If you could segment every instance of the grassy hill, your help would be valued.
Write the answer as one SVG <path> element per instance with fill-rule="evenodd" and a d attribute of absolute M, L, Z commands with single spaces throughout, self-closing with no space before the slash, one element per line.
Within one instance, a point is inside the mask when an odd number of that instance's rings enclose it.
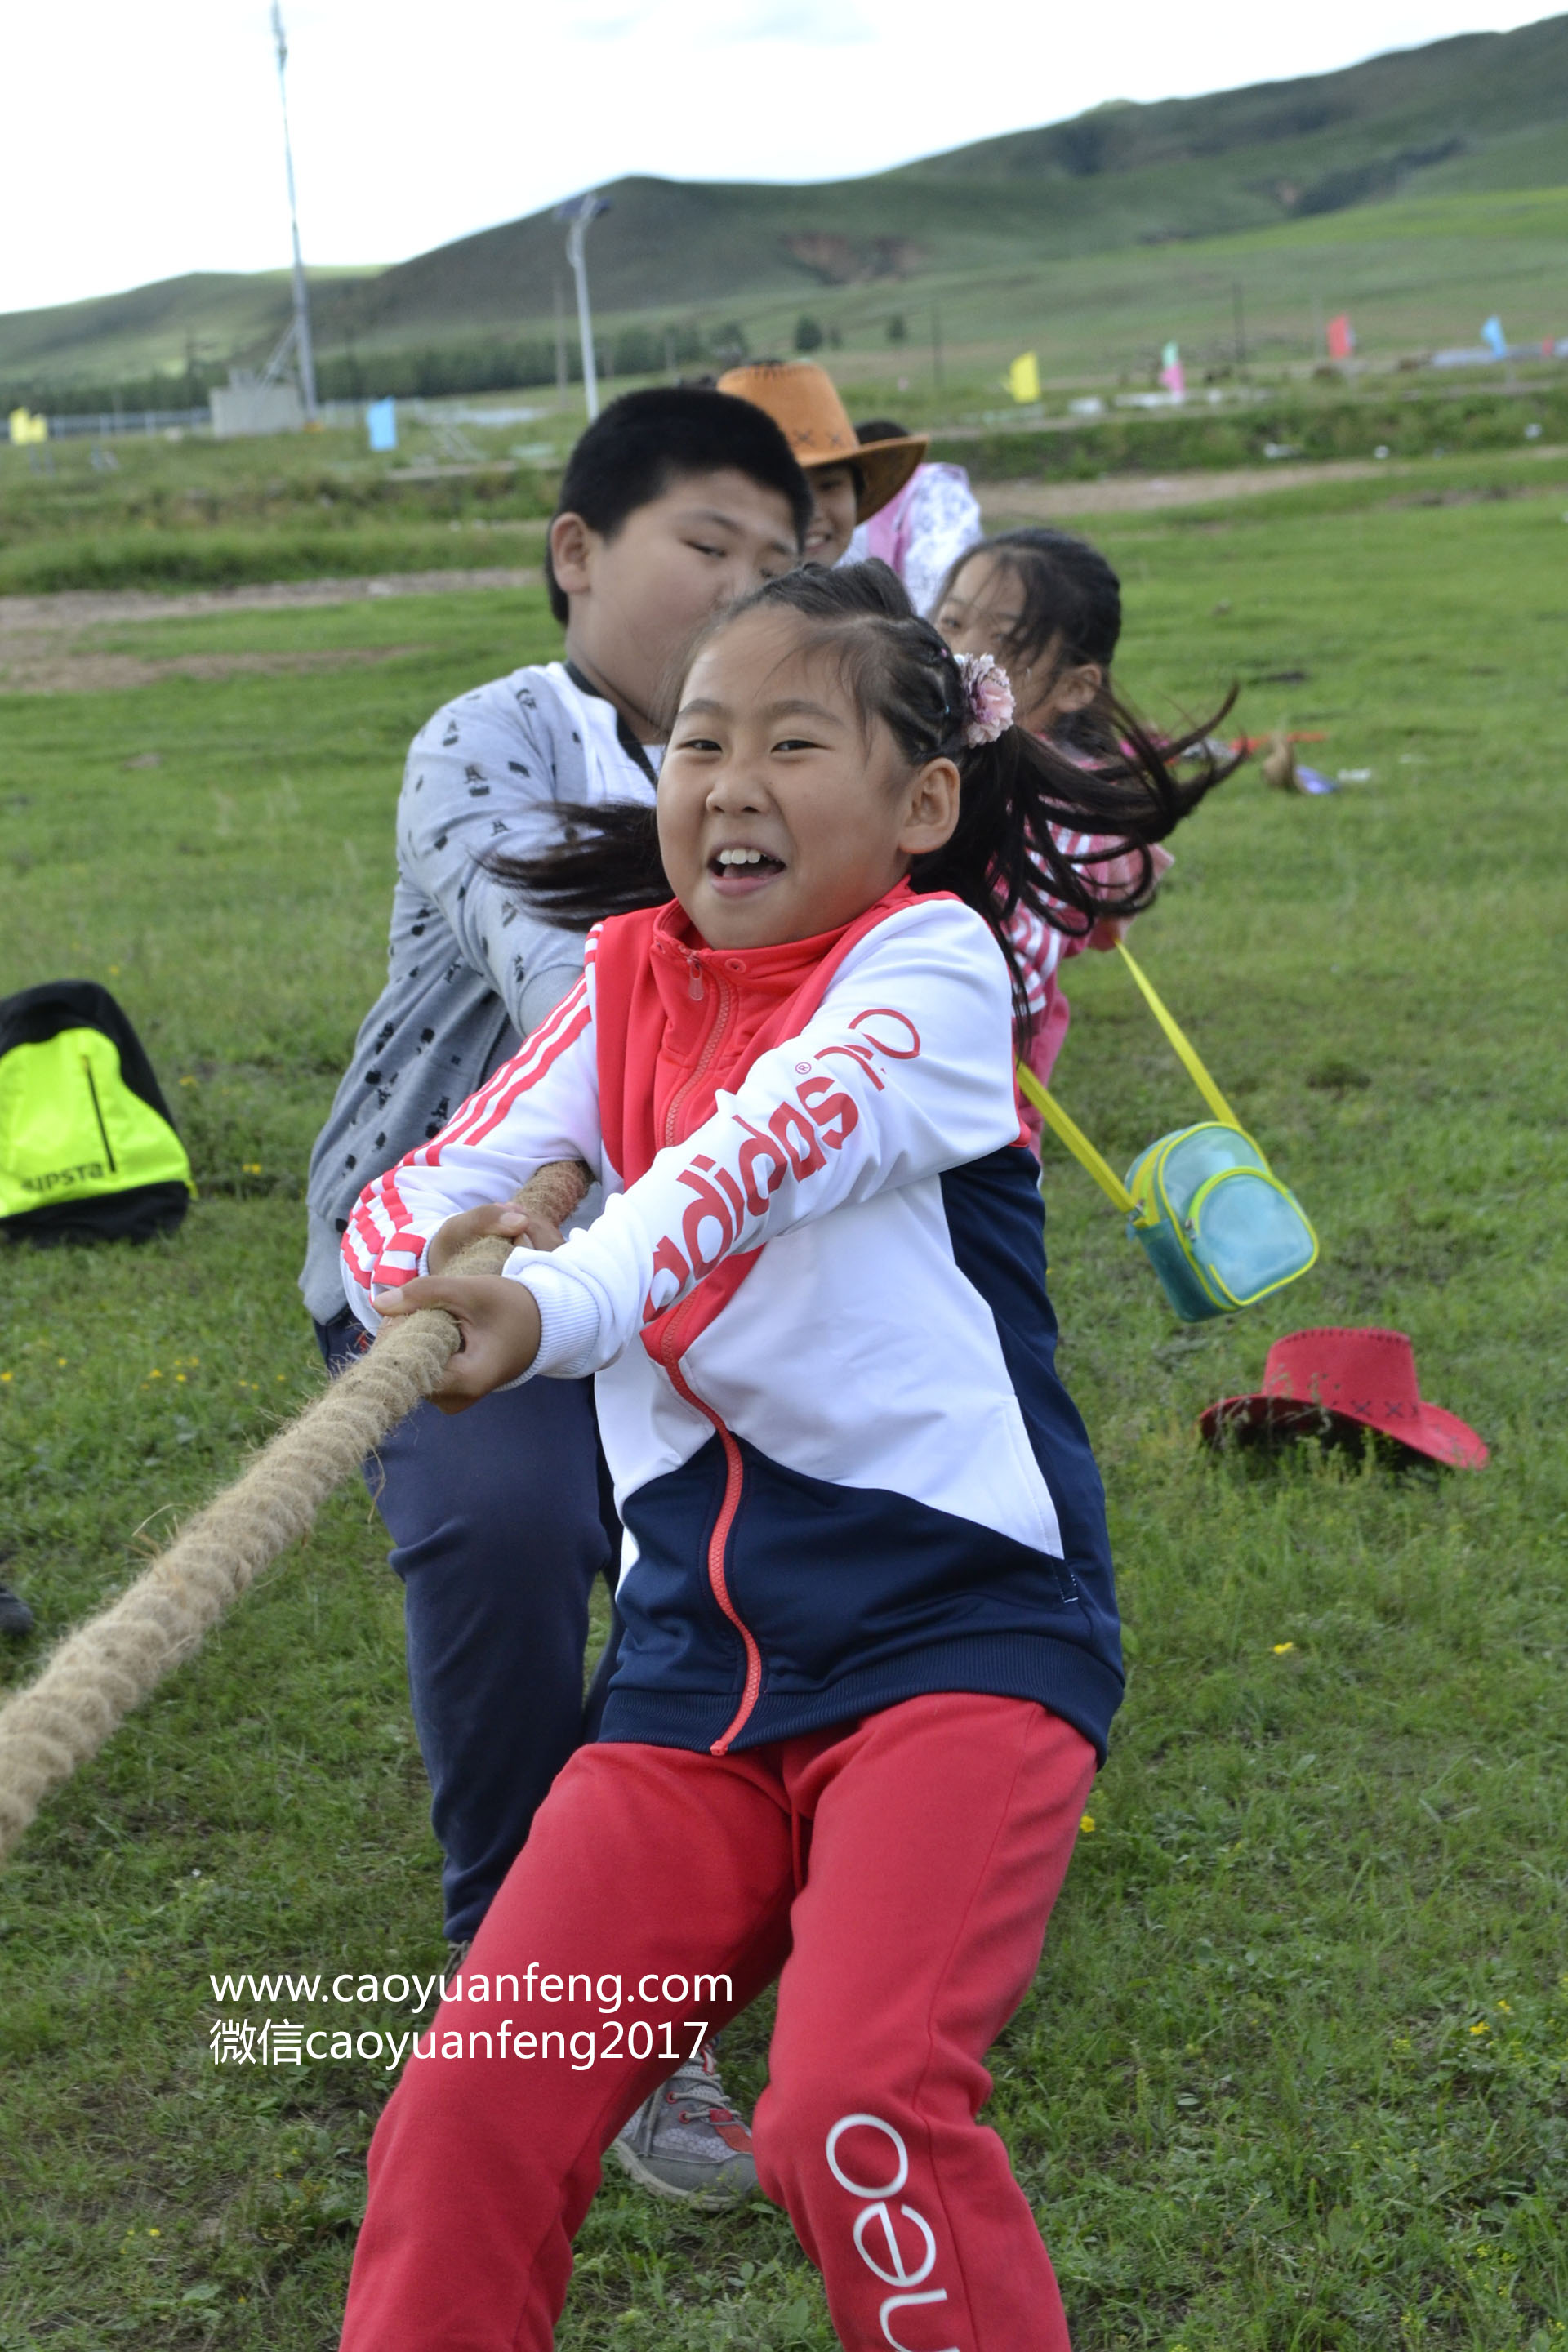
<path fill-rule="evenodd" d="M 281 334 L 291 311 L 290 278 L 288 269 L 259 273 L 195 273 L 74 304 L 0 315 L 0 380 L 10 381 L 36 373 L 55 383 L 82 380 L 110 383 L 159 373 L 174 378 L 239 354 L 264 354 Z M 312 286 L 328 299 L 342 282 L 375 273 L 327 268 L 310 271 Z"/>
<path fill-rule="evenodd" d="M 1233 335 L 1236 283 L 1259 337 L 1310 350 L 1314 304 L 1356 301 L 1373 334 L 1393 343 L 1472 337 L 1474 301 L 1512 304 L 1521 334 L 1568 330 L 1552 311 L 1558 208 L 1510 204 L 1515 193 L 1568 186 L 1568 16 L 1506 34 L 1465 36 L 1317 77 L 1151 105 L 1114 104 L 1059 124 L 982 142 L 867 178 L 795 187 L 628 178 L 607 187 L 614 209 L 593 231 L 595 302 L 611 332 L 643 330 L 611 363 L 634 373 L 676 360 L 743 341 L 754 350 L 786 347 L 804 310 L 848 349 L 886 343 L 891 321 L 939 307 L 950 339 L 1046 342 L 1068 320 L 1074 347 L 1059 362 L 1092 372 L 1138 367 L 1164 333 Z M 515 382 L 553 374 L 551 318 L 564 268 L 559 227 L 547 211 L 463 238 L 383 271 L 317 274 L 317 343 L 368 391 L 399 352 L 510 347 Z M 187 278 L 98 301 L 0 318 L 0 383 L 61 387 L 157 368 L 177 376 L 259 357 L 286 318 L 285 278 Z"/>

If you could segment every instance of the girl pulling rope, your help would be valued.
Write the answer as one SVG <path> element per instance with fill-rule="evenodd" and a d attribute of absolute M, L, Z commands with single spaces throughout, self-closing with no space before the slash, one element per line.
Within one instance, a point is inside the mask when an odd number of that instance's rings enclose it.
<path fill-rule="evenodd" d="M 1152 845 L 1214 780 L 1178 781 L 1152 746 L 1083 766 L 1013 726 L 1007 684 L 987 658 L 959 660 L 879 563 L 778 580 L 711 624 L 690 662 L 653 811 L 591 809 L 566 846 L 510 870 L 560 911 L 622 905 L 590 938 L 583 981 L 491 1086 L 362 1197 L 343 1241 L 351 1293 L 367 1324 L 444 1305 L 465 1332 L 437 1397 L 460 1406 L 523 1378 L 596 1374 L 597 1413 L 628 1543 L 616 1601 L 625 1633 L 598 1738 L 568 1759 L 376 2129 L 343 2352 L 548 2352 L 604 2150 L 689 2050 L 781 1973 L 776 2029 L 752 2138 L 758 2177 L 822 2272 L 839 2342 L 1066 2348 L 1062 2306 L 1035 2221 L 995 2133 L 979 2127 L 987 2049 L 1027 1988 L 1122 1684 L 1102 1491 L 1083 1426 L 1056 1373 L 1036 1162 L 1021 1140 L 1013 1076 L 1017 982 L 1008 920 L 1019 906 L 1081 923 L 1140 902 Z M 573 1150 L 602 1180 L 605 1212 L 555 1251 L 515 1250 L 500 1278 L 465 1278 L 449 1253 L 506 1221 L 490 1204 L 535 1165 Z M 1061 845 L 1059 825 L 1143 846 L 1127 894 L 1109 900 Z"/>

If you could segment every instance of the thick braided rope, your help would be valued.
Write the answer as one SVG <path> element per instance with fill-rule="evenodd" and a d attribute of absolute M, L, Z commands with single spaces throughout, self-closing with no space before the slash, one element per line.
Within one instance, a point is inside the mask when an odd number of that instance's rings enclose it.
<path fill-rule="evenodd" d="M 457 1326 L 443 1310 L 429 1308 L 386 1324 L 364 1356 L 266 1444 L 242 1476 L 202 1510 L 113 1604 L 65 1639 L 34 1681 L 0 1707 L 0 1863 L 15 1849 L 45 1797 L 92 1755 L 169 1670 L 196 1651 L 208 1630 L 280 1552 L 308 1533 L 320 1506 L 437 1383 L 457 1342 Z M 580 1162 L 562 1161 L 542 1170 L 517 1196 L 520 1203 L 558 1224 L 580 1203 L 591 1179 Z M 498 1236 L 473 1243 L 445 1272 L 469 1275 L 498 1272 L 512 1245 Z"/>

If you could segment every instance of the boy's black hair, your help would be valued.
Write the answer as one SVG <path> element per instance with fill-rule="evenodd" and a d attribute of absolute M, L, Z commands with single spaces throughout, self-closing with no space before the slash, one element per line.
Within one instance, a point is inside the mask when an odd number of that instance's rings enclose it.
<path fill-rule="evenodd" d="M 655 387 L 625 394 L 610 404 L 577 441 L 567 461 L 555 512 L 575 514 L 603 537 L 611 540 L 637 509 L 657 500 L 678 480 L 732 468 L 783 497 L 791 512 L 798 548 L 814 509 L 810 489 L 781 429 L 766 413 L 750 403 L 702 386 Z M 568 601 L 554 577 L 547 541 L 543 569 L 552 611 L 563 625 L 568 619 Z"/>
<path fill-rule="evenodd" d="M 801 624 L 803 647 L 834 655 L 865 725 L 886 724 L 910 766 L 944 757 L 953 760 L 963 779 L 958 824 L 946 845 L 914 860 L 908 877 L 916 892 L 949 890 L 981 915 L 998 940 L 1013 978 L 1016 1018 L 1028 1018 L 1022 975 L 1006 927 L 1020 904 L 1068 935 L 1082 937 L 1100 917 L 1136 913 L 1153 895 L 1150 845 L 1168 833 L 1237 762 L 1217 760 L 1207 741 L 1219 715 L 1178 739 L 1157 743 L 1131 720 L 1121 742 L 1089 764 L 1011 724 L 994 740 L 973 745 L 965 739 L 971 716 L 963 667 L 932 625 L 915 615 L 902 584 L 889 568 L 875 561 L 829 570 L 808 566 L 768 583 L 711 621 L 689 658 L 737 619 L 753 612 L 791 612 Z M 658 857 L 656 811 L 640 803 L 563 809 L 571 828 L 565 840 L 534 857 L 492 860 L 493 870 L 531 895 L 556 923 L 584 929 L 603 916 L 666 902 L 672 895 Z M 1122 893 L 1110 892 L 1094 870 L 1130 847 L 1142 852 L 1137 881 Z M 1109 836 L 1110 846 L 1068 854 L 1052 829 Z M 1179 775 L 1175 765 L 1189 751 L 1198 755 L 1193 770 Z"/>
<path fill-rule="evenodd" d="M 865 421 L 856 425 L 857 439 L 863 446 L 869 443 L 910 438 L 907 426 L 891 420 L 879 418 Z"/>

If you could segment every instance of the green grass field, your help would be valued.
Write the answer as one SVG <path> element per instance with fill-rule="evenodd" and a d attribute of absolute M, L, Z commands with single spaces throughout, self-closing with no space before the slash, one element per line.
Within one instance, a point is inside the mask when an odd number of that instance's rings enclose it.
<path fill-rule="evenodd" d="M 47 472 L 35 470 L 21 448 L 0 448 L 0 595 L 142 587 L 175 591 L 258 582 L 538 563 L 553 495 L 535 466 L 513 457 L 518 427 L 485 432 L 474 445 L 483 463 L 457 472 L 427 473 L 431 434 L 406 425 L 398 464 L 367 455 L 363 432 L 342 430 L 237 442 L 130 436 L 112 446 L 113 471 L 94 466 L 100 453 L 84 439 L 59 442 L 46 452 Z"/>
<path fill-rule="evenodd" d="M 1130 1694 L 1032 1994 L 995 2053 L 993 2106 L 1057 2260 L 1079 2352 L 1552 2352 L 1568 2341 L 1567 1620 L 1563 1007 L 1565 496 L 1487 496 L 1541 480 L 1521 460 L 1449 461 L 1420 487 L 1373 481 L 1097 528 L 1126 581 L 1125 686 L 1159 717 L 1242 679 L 1241 724 L 1323 730 L 1317 765 L 1373 772 L 1330 800 L 1283 799 L 1244 771 L 1186 828 L 1160 906 L 1140 927 L 1142 959 L 1321 1230 L 1321 1269 L 1279 1302 L 1233 1321 L 1181 1328 L 1116 1219 L 1070 1161 L 1047 1155 L 1048 1233 L 1065 1366 L 1106 1470 L 1129 1640 Z M 17 1682 L 321 1380 L 296 1294 L 304 1158 L 383 962 L 395 790 L 407 736 L 447 695 L 553 646 L 541 594 L 531 591 L 138 625 L 138 653 L 378 651 L 375 667 L 0 698 L 0 992 L 67 972 L 109 981 L 144 1035 L 190 1141 L 203 1195 L 176 1239 L 148 1249 L 0 1257 L 0 1525 L 43 1631 L 0 1659 Z M 356 1489 L 44 1813 L 0 1885 L 2 2352 L 318 2352 L 334 2343 L 370 2131 L 392 2078 L 374 2055 L 292 2067 L 214 2063 L 212 1972 L 431 1972 L 441 1961 L 437 1877 L 381 1528 Z M 645 2199 L 616 2172 L 591 2211 L 561 2341 L 572 2352 L 829 2352 L 819 2289 L 776 2212 L 700 2218 Z M 1299 1324 L 1360 1321 L 1410 1332 L 1427 1393 L 1479 1426 L 1494 1451 L 1484 1474 L 1396 1473 L 1375 1458 L 1205 1459 L 1192 1424 L 1205 1402 L 1257 1382 L 1270 1338 Z M 1112 958 L 1076 968 L 1059 1092 L 1115 1161 L 1193 1114 L 1193 1097 Z M 727 2077 L 750 2102 L 765 2070 L 766 2002 L 726 2037 Z M 394 2002 L 308 2016 L 367 2035 L 411 2018 Z M 237 2012 L 300 2018 L 284 1999 Z"/>

